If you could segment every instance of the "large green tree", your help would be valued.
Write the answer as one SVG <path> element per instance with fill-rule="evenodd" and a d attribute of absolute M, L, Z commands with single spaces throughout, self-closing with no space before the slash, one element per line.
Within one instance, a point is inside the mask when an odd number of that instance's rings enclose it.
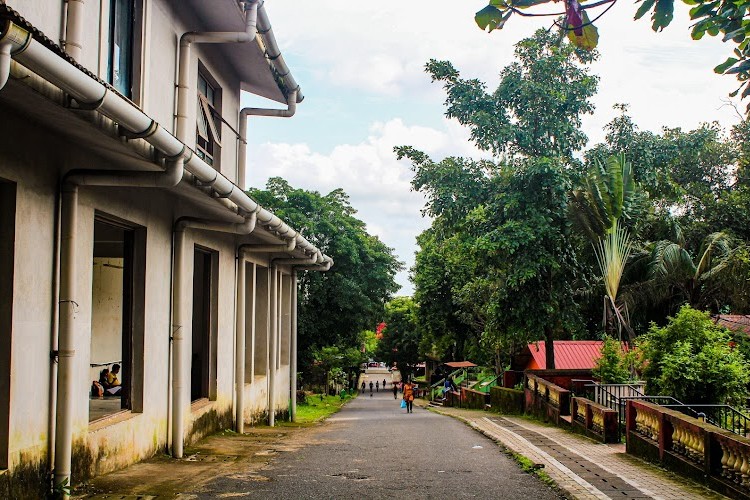
<path fill-rule="evenodd" d="M 395 362 L 404 375 L 412 373 L 415 365 L 423 359 L 419 352 L 420 338 L 417 316 L 417 303 L 410 297 L 396 297 L 385 305 L 385 314 L 383 320 L 386 326 L 382 333 L 382 337 L 378 343 L 376 353 L 377 359 L 386 361 L 390 367 Z"/>
<path fill-rule="evenodd" d="M 365 223 L 356 218 L 356 210 L 351 206 L 347 195 L 340 188 L 325 195 L 316 192 L 292 187 L 288 182 L 280 178 L 270 178 L 265 190 L 251 190 L 250 194 L 263 205 L 268 207 L 302 233 L 308 240 L 334 259 L 335 265 L 327 272 L 302 272 L 299 279 L 299 302 L 298 311 L 300 367 L 303 371 L 312 365 L 314 351 L 323 347 L 338 346 L 342 349 L 361 348 L 361 332 L 375 325 L 382 315 L 384 305 L 398 288 L 394 275 L 403 267 L 391 249 L 376 237 L 367 233 Z"/>

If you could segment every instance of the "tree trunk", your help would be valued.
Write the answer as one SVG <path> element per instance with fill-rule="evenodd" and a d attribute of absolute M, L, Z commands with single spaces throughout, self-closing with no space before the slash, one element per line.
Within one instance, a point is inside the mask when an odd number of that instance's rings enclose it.
<path fill-rule="evenodd" d="M 554 332 L 551 326 L 547 325 L 544 330 L 545 336 L 545 347 L 546 369 L 550 370 L 555 368 L 554 341 Z"/>

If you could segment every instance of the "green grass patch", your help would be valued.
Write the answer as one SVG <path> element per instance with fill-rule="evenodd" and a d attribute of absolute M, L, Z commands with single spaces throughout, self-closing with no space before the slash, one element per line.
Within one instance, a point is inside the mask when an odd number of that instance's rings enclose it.
<path fill-rule="evenodd" d="M 343 399 L 338 396 L 322 396 L 318 394 L 307 396 L 307 404 L 297 404 L 297 415 L 295 424 L 305 424 L 314 423 L 322 420 L 339 411 L 344 404 L 352 399 L 352 396 L 348 396 Z"/>

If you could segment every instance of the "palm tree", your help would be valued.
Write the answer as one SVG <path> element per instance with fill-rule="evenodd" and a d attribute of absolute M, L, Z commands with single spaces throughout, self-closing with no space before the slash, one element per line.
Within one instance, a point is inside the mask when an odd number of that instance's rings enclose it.
<path fill-rule="evenodd" d="M 631 218 L 640 207 L 642 198 L 634 180 L 632 165 L 626 161 L 623 154 L 611 156 L 604 162 L 597 160 L 592 163 L 583 182 L 583 186 L 572 193 L 569 209 L 574 225 L 589 238 L 593 246 L 605 290 L 603 314 L 603 326 L 613 336 L 616 329 L 618 338 L 622 339 L 622 329 L 626 330 L 629 340 L 633 340 L 634 334 L 629 325 L 626 302 L 618 299 L 621 278 L 632 249 L 629 233 L 621 220 Z"/>

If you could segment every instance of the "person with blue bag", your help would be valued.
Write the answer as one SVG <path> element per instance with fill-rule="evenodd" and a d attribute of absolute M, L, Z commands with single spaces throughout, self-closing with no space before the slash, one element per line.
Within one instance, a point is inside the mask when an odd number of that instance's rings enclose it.
<path fill-rule="evenodd" d="M 414 386 L 410 379 L 405 383 L 403 385 L 403 395 L 402 404 L 405 404 L 406 410 L 407 408 L 407 413 L 413 413 L 414 388 Z"/>

